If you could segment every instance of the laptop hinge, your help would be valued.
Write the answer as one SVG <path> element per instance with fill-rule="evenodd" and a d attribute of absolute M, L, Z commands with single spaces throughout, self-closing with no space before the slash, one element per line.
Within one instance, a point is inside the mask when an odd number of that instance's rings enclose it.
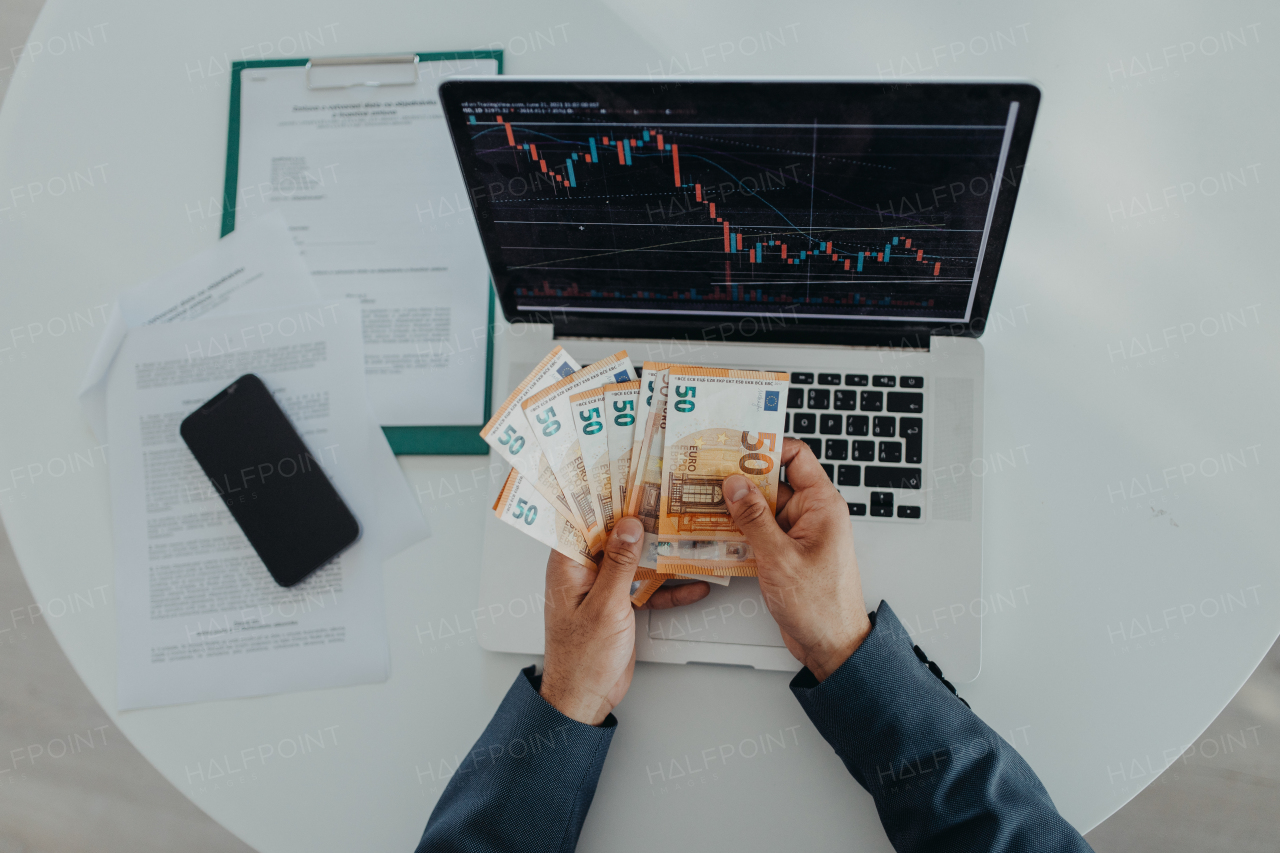
<path fill-rule="evenodd" d="M 797 329 L 795 325 L 770 328 L 741 328 L 742 322 L 690 328 L 675 324 L 660 325 L 647 323 L 619 323 L 597 320 L 589 325 L 581 322 L 562 323 L 558 320 L 552 323 L 555 340 L 637 340 L 681 343 L 687 347 L 717 344 L 802 346 L 928 352 L 932 346 L 929 330 L 919 329 L 906 330 L 878 329 L 853 333 L 847 328 L 809 328 Z"/>
<path fill-rule="evenodd" d="M 556 335 L 552 337 L 556 342 L 569 341 L 582 341 L 586 342 L 630 340 L 651 342 L 665 346 L 674 344 L 684 352 L 693 352 L 698 347 L 712 343 L 718 346 L 807 348 L 828 350 L 835 349 L 843 349 L 859 351 L 878 351 L 891 350 L 906 353 L 930 353 L 930 346 L 903 346 L 890 343 L 880 344 L 786 342 L 715 341 L 704 342 L 689 338 L 644 338 L 636 336 L 623 338 L 580 335 Z"/>

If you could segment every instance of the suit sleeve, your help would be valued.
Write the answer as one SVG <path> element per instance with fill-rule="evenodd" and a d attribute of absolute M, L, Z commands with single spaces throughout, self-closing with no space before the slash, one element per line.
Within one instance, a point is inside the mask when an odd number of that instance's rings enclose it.
<path fill-rule="evenodd" d="M 521 671 L 472 751 L 461 761 L 431 814 L 417 852 L 482 853 L 501 851 L 573 851 L 595 791 L 617 721 L 611 714 L 600 727 L 584 724 L 563 715 L 538 695 L 539 679 L 532 666 Z"/>
<path fill-rule="evenodd" d="M 873 630 L 850 658 L 821 685 L 806 667 L 792 681 L 791 688 L 814 725 L 835 750 L 856 780 L 872 795 L 888 838 L 899 853 L 940 853 L 944 851 L 1090 851 L 1088 844 L 1059 814 L 1046 790 L 1020 755 L 981 720 L 956 695 L 939 670 L 918 651 L 886 602 L 872 616 Z"/>

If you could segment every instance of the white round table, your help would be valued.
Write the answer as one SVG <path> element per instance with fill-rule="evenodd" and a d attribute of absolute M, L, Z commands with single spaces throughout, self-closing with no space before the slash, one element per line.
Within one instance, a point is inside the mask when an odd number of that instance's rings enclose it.
<path fill-rule="evenodd" d="M 526 658 L 482 652 L 467 626 L 476 599 L 484 496 L 473 484 L 484 457 L 401 459 L 436 534 L 385 567 L 393 676 L 379 685 L 116 714 L 113 573 L 105 449 L 91 436 L 75 396 L 113 296 L 215 242 L 224 164 L 231 59 L 340 54 L 505 47 L 508 74 L 947 76 L 1031 78 L 1043 88 L 1042 107 L 986 336 L 985 587 L 984 672 L 960 692 L 1031 762 L 1065 816 L 1083 832 L 1114 812 L 1187 748 L 1245 681 L 1280 630 L 1280 598 L 1271 528 L 1280 509 L 1274 484 L 1280 338 L 1276 332 L 1274 213 L 1277 66 L 1274 10 L 1218 4 L 1158 18 L 1108 2 L 1058 4 L 1058 11 L 994 1 L 981 11 L 955 4 L 574 3 L 224 2 L 201 6 L 49 0 L 15 76 L 0 118 L 0 505 L 22 569 L 62 648 L 115 723 L 171 782 L 232 832 L 260 851 L 411 850 L 458 756 L 464 756 Z M 872 806 L 789 694 L 786 675 L 723 667 L 639 665 L 581 842 L 581 850 L 653 850 L 654 844 L 706 849 L 889 850 Z M 728 761 L 702 763 L 724 745 L 735 746 Z"/>

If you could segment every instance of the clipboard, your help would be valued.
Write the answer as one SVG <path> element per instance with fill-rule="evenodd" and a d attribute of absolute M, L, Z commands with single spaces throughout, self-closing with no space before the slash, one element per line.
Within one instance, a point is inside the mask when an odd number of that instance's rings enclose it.
<path fill-rule="evenodd" d="M 474 50 L 377 56 L 236 61 L 232 63 L 226 170 L 220 236 L 225 236 L 234 230 L 239 167 L 241 99 L 241 72 L 247 69 L 306 66 L 304 81 L 309 88 L 353 88 L 415 85 L 419 82 L 417 68 L 420 62 L 479 60 L 496 60 L 498 74 L 503 72 L 503 50 Z M 496 300 L 493 285 L 490 280 L 488 299 L 488 320 L 483 411 L 483 422 L 475 425 L 421 426 L 382 426 L 383 431 L 395 455 L 489 455 L 490 449 L 478 433 L 492 415 L 493 355 Z M 378 80 L 333 85 L 328 73 L 334 69 L 354 65 L 379 67 Z"/>

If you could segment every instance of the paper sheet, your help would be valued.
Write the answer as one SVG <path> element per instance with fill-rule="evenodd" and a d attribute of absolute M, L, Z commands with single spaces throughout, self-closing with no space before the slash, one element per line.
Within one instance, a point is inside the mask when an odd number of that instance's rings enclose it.
<path fill-rule="evenodd" d="M 79 397 L 91 427 L 100 441 L 108 443 L 107 428 L 106 376 L 128 330 L 141 325 L 192 320 L 289 306 L 319 301 L 319 296 L 295 248 L 282 215 L 272 214 L 225 237 L 215 245 L 172 270 L 121 296 L 113 307 L 105 331 L 94 354 Z"/>
<path fill-rule="evenodd" d="M 417 85 L 308 90 L 302 67 L 259 68 L 242 72 L 236 211 L 236 228 L 270 211 L 283 212 L 324 300 L 345 297 L 359 302 L 363 314 L 366 369 L 374 411 L 382 425 L 478 425 L 483 423 L 489 288 L 487 266 L 436 90 L 440 79 L 451 73 L 497 74 L 496 60 L 420 63 Z"/>
<path fill-rule="evenodd" d="M 221 318 L 140 326 L 130 332 L 109 373 L 107 390 L 111 485 L 117 576 L 120 710 L 384 681 L 389 663 L 380 562 L 427 535 L 426 523 L 368 405 L 361 366 L 362 342 L 359 309 L 342 300 Z M 247 371 L 261 376 L 363 527 L 359 542 L 298 586 L 286 590 L 275 584 L 177 433 L 182 418 Z"/>

